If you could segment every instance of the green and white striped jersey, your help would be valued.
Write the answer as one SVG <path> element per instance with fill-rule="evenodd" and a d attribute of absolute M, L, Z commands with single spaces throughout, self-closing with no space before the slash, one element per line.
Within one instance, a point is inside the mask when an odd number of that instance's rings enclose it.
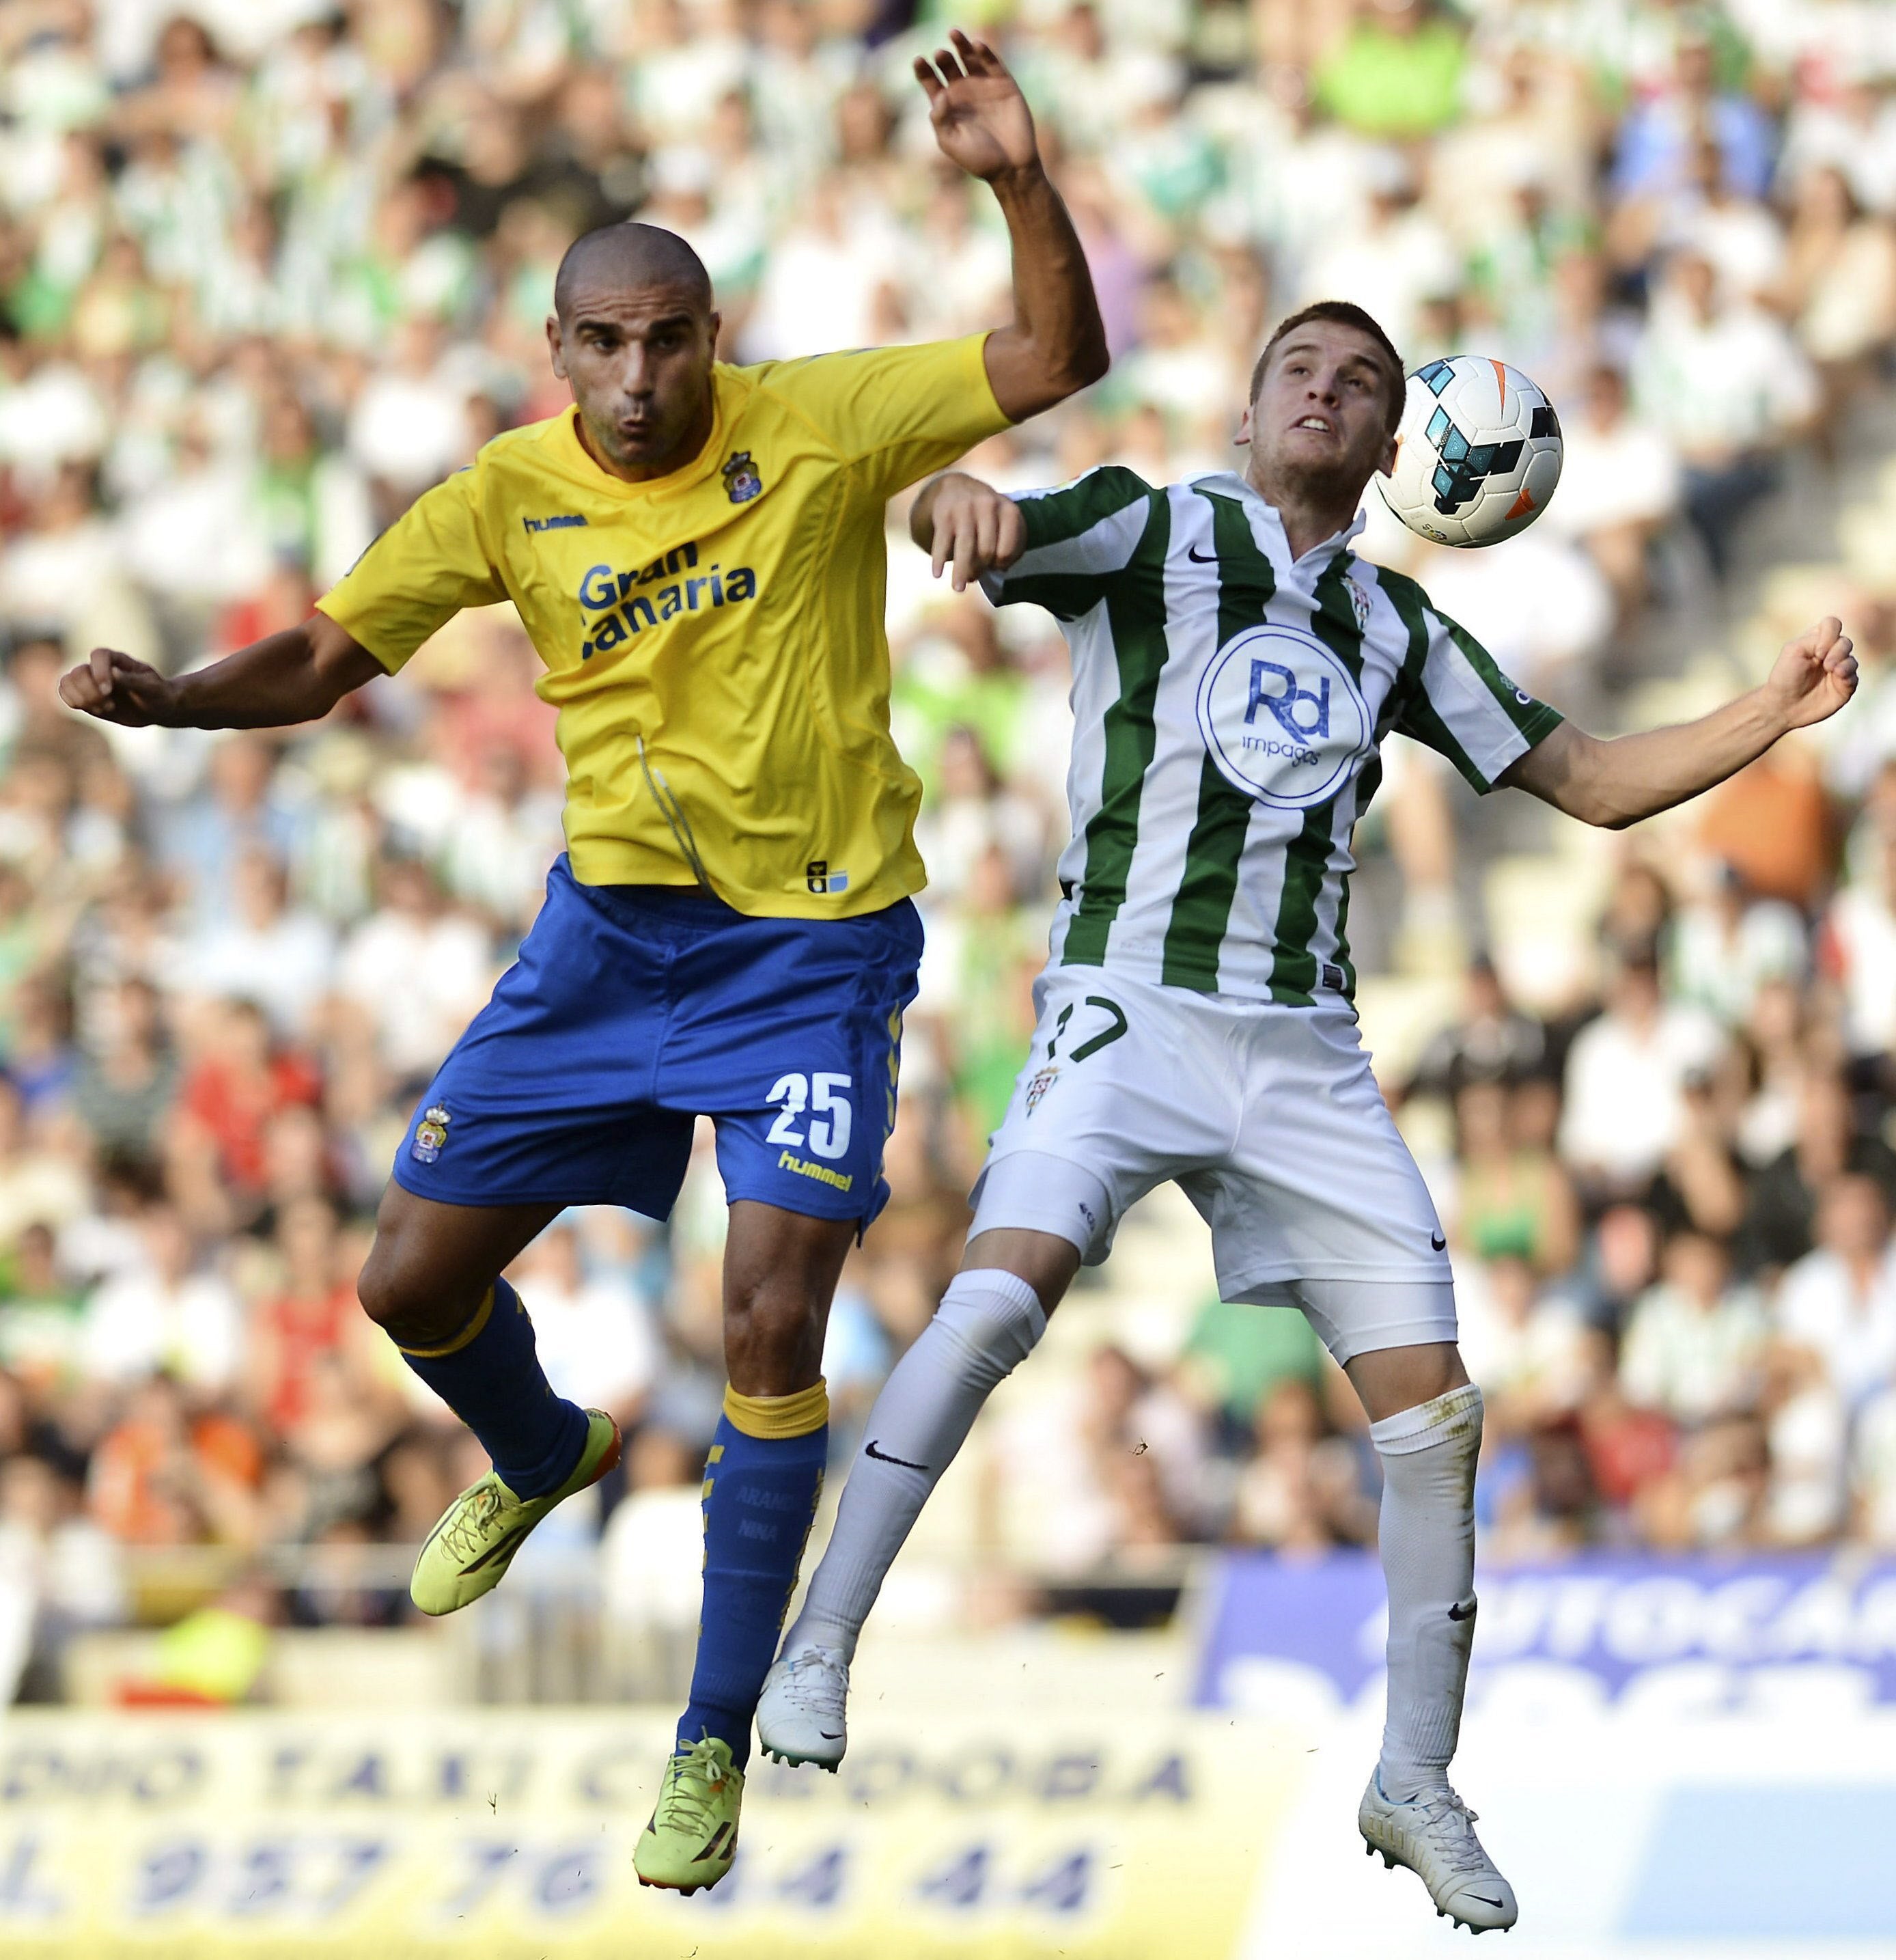
<path fill-rule="evenodd" d="M 1071 651 L 1075 737 L 1068 786 L 1074 836 L 1058 866 L 1063 898 L 1051 934 L 1051 964 L 1108 966 L 1158 983 L 1299 1005 L 1355 988 L 1346 934 L 1352 832 L 1381 780 L 1380 743 L 1397 730 L 1444 754 L 1479 792 L 1559 724 L 1559 714 L 1516 687 L 1465 631 L 1434 610 L 1414 581 L 1358 560 L 1348 547 L 1362 521 L 1293 561 L 1277 511 L 1240 476 L 1219 473 L 1155 489 L 1130 470 L 1108 466 L 1060 488 L 1020 496 L 1027 545 L 1013 566 L 982 581 L 995 603 L 1037 603 L 1058 617 Z"/>

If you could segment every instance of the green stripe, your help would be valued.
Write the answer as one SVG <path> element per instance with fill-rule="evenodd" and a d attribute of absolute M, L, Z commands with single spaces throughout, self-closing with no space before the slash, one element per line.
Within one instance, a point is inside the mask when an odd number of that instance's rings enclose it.
<path fill-rule="evenodd" d="M 1098 526 L 1151 495 L 1150 486 L 1129 469 L 1108 466 L 1063 488 L 1018 501 L 1026 538 L 1021 563 L 1034 552 L 1049 553 L 1039 567 L 1018 575 L 1002 574 L 999 603 L 1037 603 L 1064 621 L 1077 620 L 1099 603 L 1111 571 L 1088 566 L 1085 550 L 1061 551 L 1061 546 L 1074 546 Z"/>
<path fill-rule="evenodd" d="M 1383 703 L 1376 733 L 1377 748 L 1392 730 L 1399 727 L 1411 698 L 1420 692 L 1429 644 L 1426 598 L 1417 583 L 1406 576 L 1379 568 L 1376 574 L 1378 587 L 1390 601 L 1408 635 L 1408 646 L 1401 667 Z"/>
<path fill-rule="evenodd" d="M 1169 504 L 1163 492 L 1150 493 L 1148 518 L 1139 543 L 1123 570 L 1103 580 L 1109 625 L 1119 673 L 1120 695 L 1103 717 L 1105 753 L 1102 775 L 1100 806 L 1086 828 L 1086 862 L 1080 904 L 1069 925 L 1062 952 L 1063 965 L 1102 965 L 1111 924 L 1123 904 L 1137 835 L 1140 799 L 1155 747 L 1154 702 L 1160 674 L 1167 657 L 1163 570 L 1169 538 Z"/>
<path fill-rule="evenodd" d="M 1439 613 L 1435 614 L 1457 648 L 1506 713 L 1523 742 L 1523 752 L 1537 746 L 1562 724 L 1564 718 L 1557 709 L 1530 696 L 1502 670 L 1484 648 L 1456 622 Z M 1490 781 L 1481 784 L 1484 791 L 1494 786 Z"/>
<path fill-rule="evenodd" d="M 1071 621 L 1080 618 L 1099 603 L 1102 595 L 1102 578 L 1090 574 L 1050 573 L 1022 578 L 1008 577 L 1002 586 L 1002 603 L 1035 603 L 1063 620 Z"/>
<path fill-rule="evenodd" d="M 1328 870 L 1337 799 L 1334 797 L 1307 810 L 1303 828 L 1287 850 L 1284 880 L 1274 933 L 1274 947 L 1271 982 L 1272 999 L 1288 1004 L 1312 1005 L 1319 966 L 1311 943 L 1315 929 L 1318 902 Z M 1318 581 L 1314 592 L 1319 603 L 1312 629 L 1360 682 L 1363 635 L 1346 581 L 1350 554 L 1339 549 Z"/>
<path fill-rule="evenodd" d="M 1165 984 L 1216 991 L 1220 949 L 1228 928 L 1241 860 L 1254 808 L 1254 800 L 1230 784 L 1207 752 L 1202 762 L 1196 818 L 1188 842 L 1185 866 L 1164 940 L 1161 980 Z M 1243 507 L 1235 500 L 1200 489 L 1211 508 L 1214 551 L 1218 562 L 1220 597 L 1216 644 L 1221 648 L 1244 629 L 1259 624 L 1276 586 L 1270 559 L 1256 547 Z"/>
<path fill-rule="evenodd" d="M 1477 793 L 1485 794 L 1490 787 L 1430 702 L 1421 677 L 1429 644 L 1428 609 L 1421 589 L 1412 579 L 1382 571 L 1378 578 L 1410 633 L 1411 650 L 1396 689 L 1402 698 L 1396 727 L 1448 759 Z"/>
<path fill-rule="evenodd" d="M 1338 913 L 1336 963 L 1343 968 L 1345 976 L 1344 992 L 1353 998 L 1358 978 L 1348 944 L 1347 924 L 1353 885 L 1350 877 L 1342 880 Z M 1360 822 L 1382 781 L 1384 765 L 1379 752 L 1373 755 L 1357 780 L 1355 822 Z"/>
<path fill-rule="evenodd" d="M 1499 667 L 1487 650 L 1458 623 L 1437 612 L 1436 616 L 1449 638 L 1518 729 L 1524 732 L 1543 705 L 1527 695 Z"/>
<path fill-rule="evenodd" d="M 1026 552 L 1077 538 L 1099 523 L 1151 494 L 1150 487 L 1132 471 L 1115 465 L 1097 468 L 1070 485 L 1042 496 L 1024 498 L 1017 504 L 1023 520 Z"/>

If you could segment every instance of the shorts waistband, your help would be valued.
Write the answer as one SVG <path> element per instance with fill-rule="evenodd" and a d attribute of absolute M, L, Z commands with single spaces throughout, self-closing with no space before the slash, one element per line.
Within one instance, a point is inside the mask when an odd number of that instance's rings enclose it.
<path fill-rule="evenodd" d="M 851 928 L 873 936 L 880 925 L 884 931 L 910 923 L 918 937 L 920 928 L 912 902 L 904 899 L 883 909 L 829 921 L 740 912 L 714 894 L 695 886 L 641 884 L 587 884 L 575 877 L 564 854 L 556 862 L 553 872 L 622 928 L 704 934 L 742 925 L 781 930 L 813 926 L 822 932 Z"/>

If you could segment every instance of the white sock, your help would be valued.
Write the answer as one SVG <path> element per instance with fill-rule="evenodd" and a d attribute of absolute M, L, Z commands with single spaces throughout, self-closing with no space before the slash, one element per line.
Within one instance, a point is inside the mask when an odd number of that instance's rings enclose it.
<path fill-rule="evenodd" d="M 1473 1491 L 1484 1418 L 1481 1391 L 1471 1383 L 1371 1425 L 1369 1433 L 1381 1456 L 1385 1481 L 1378 1538 L 1389 1595 L 1387 1709 L 1380 1768 L 1384 1795 L 1399 1802 L 1447 1785 L 1447 1767 L 1455 1750 L 1474 1626 Z"/>
<path fill-rule="evenodd" d="M 784 1642 L 784 1651 L 813 1643 L 839 1649 L 849 1658 L 890 1565 L 934 1486 L 953 1459 L 990 1393 L 1042 1337 L 1047 1322 L 1037 1297 L 1028 1283 L 1000 1269 L 978 1269 L 955 1277 L 933 1319 L 892 1371 L 876 1401 L 838 1507 L 834 1532 L 810 1586 L 804 1606 Z"/>

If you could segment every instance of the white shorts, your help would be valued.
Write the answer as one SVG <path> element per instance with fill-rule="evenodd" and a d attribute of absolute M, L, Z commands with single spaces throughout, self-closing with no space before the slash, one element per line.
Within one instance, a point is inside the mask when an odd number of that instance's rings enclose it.
<path fill-rule="evenodd" d="M 1455 1339 L 1455 1317 L 1444 1233 L 1424 1182 L 1377 1090 L 1351 1010 L 1341 1001 L 1304 1009 L 1156 985 L 1097 968 L 1051 968 L 1036 982 L 1034 1043 L 974 1192 L 972 1235 L 1000 1228 L 1037 1230 L 1067 1239 L 1090 1265 L 1104 1261 L 1125 1211 L 1160 1182 L 1175 1180 L 1210 1227 L 1220 1291 L 1226 1301 L 1301 1306 L 1339 1360 L 1373 1350 Z"/>

